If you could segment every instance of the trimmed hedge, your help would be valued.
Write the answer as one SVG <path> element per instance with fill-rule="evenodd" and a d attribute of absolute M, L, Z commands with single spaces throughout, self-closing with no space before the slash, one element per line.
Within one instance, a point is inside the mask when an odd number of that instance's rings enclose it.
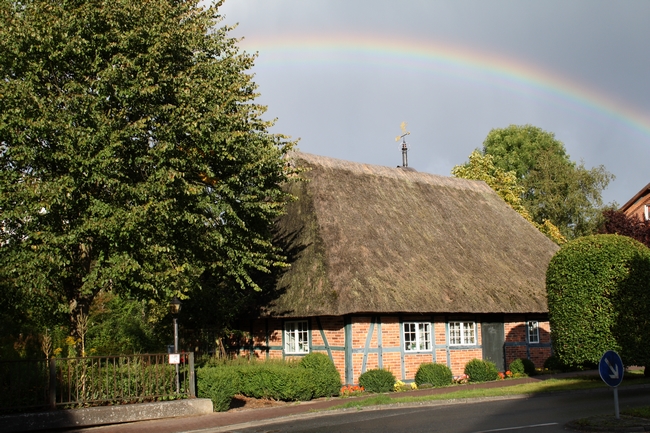
<path fill-rule="evenodd" d="M 615 235 L 595 235 L 581 238 L 564 244 L 552 259 L 548 267 L 546 281 L 548 296 L 549 317 L 554 351 L 560 362 L 569 366 L 575 366 L 587 363 L 597 363 L 606 350 L 615 350 L 619 352 L 625 365 L 650 365 L 650 327 L 647 319 L 650 315 L 650 292 L 647 287 L 650 276 L 650 249 L 630 237 Z"/>
<path fill-rule="evenodd" d="M 241 360 L 209 362 L 203 367 L 197 370 L 197 391 L 199 396 L 209 398 L 213 401 L 214 411 L 223 411 L 228 410 L 233 396 L 239 394 L 255 398 L 266 398 L 287 401 L 306 401 L 316 397 L 333 396 L 339 393 L 341 386 L 340 376 L 333 363 L 326 355 L 319 353 L 313 353 L 303 357 L 300 362 L 275 360 L 250 362 Z"/>
<path fill-rule="evenodd" d="M 312 384 L 314 398 L 333 396 L 338 395 L 341 387 L 341 380 L 340 375 L 333 362 L 328 356 L 322 353 L 310 353 L 301 359 L 299 366 L 312 372 L 313 379 Z"/>
<path fill-rule="evenodd" d="M 396 380 L 392 372 L 384 369 L 371 369 L 360 375 L 359 380 L 359 385 L 363 387 L 366 391 L 371 392 L 380 393 L 392 391 Z"/>
<path fill-rule="evenodd" d="M 489 361 L 474 358 L 465 365 L 464 373 L 469 376 L 469 382 L 483 382 L 496 380 L 498 377 L 498 371 L 495 364 Z"/>
<path fill-rule="evenodd" d="M 239 378 L 240 393 L 248 397 L 259 398 L 267 398 L 286 401 L 307 401 L 312 399 L 314 375 L 309 369 L 297 368 L 297 363 L 262 362 L 236 367 Z"/>
<path fill-rule="evenodd" d="M 210 398 L 213 403 L 213 407 L 214 411 L 225 411 L 230 408 L 231 400 L 239 391 L 239 376 L 237 372 L 234 368 L 224 366 L 222 367 L 204 367 L 197 369 L 197 393 L 199 398 Z"/>
<path fill-rule="evenodd" d="M 435 387 L 441 387 L 449 385 L 453 382 L 453 376 L 451 370 L 445 365 L 437 363 L 424 363 L 419 366 L 415 376 L 415 382 L 418 387 L 424 384 L 429 384 Z"/>

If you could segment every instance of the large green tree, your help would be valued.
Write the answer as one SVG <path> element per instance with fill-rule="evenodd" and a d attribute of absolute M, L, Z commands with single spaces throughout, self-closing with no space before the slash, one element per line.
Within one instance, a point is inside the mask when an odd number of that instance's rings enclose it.
<path fill-rule="evenodd" d="M 571 239 L 596 232 L 603 208 L 602 193 L 614 176 L 602 166 L 587 169 L 583 163 L 578 164 L 572 161 L 567 153 L 563 143 L 555 138 L 554 134 L 530 125 L 512 125 L 505 128 L 492 129 L 483 143 L 482 153 L 493 157 L 495 166 L 506 171 L 514 171 L 521 185 L 524 189 L 522 196 L 523 204 L 530 213 L 535 223 L 542 224 L 547 220 L 554 224 L 566 238 Z"/>
<path fill-rule="evenodd" d="M 67 316 L 74 331 L 79 314 L 87 314 L 93 299 L 101 290 L 164 302 L 174 295 L 189 296 L 201 290 L 258 288 L 253 276 L 283 265 L 283 258 L 271 243 L 270 224 L 281 212 L 288 197 L 279 187 L 292 173 L 282 159 L 293 145 L 285 137 L 267 132 L 272 123 L 261 119 L 266 107 L 254 103 L 256 88 L 249 73 L 255 57 L 239 51 L 236 40 L 228 36 L 230 28 L 219 24 L 218 3 L 204 8 L 195 0 L 0 0 L 0 263 L 0 283 L 17 309 L 30 312 L 32 319 L 46 321 Z M 200 283 L 208 273 L 212 282 L 208 287 Z"/>

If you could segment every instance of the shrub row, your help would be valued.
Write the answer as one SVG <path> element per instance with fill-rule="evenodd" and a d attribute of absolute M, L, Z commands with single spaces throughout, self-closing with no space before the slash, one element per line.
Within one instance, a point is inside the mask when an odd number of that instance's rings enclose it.
<path fill-rule="evenodd" d="M 337 395 L 341 387 L 340 376 L 333 363 L 326 355 L 319 353 L 312 353 L 302 358 L 300 362 L 269 361 L 265 362 L 237 363 L 224 363 L 220 365 L 207 365 L 197 370 L 197 391 L 199 397 L 209 398 L 213 401 L 214 411 L 224 411 L 229 409 L 232 398 L 237 394 L 255 398 L 267 398 L 288 401 L 305 401 L 314 398 Z"/>
<path fill-rule="evenodd" d="M 198 391 L 199 397 L 211 398 L 216 412 L 228 410 L 233 395 L 240 394 L 255 398 L 268 398 L 287 401 L 305 401 L 313 398 L 338 395 L 341 385 L 340 376 L 331 360 L 325 354 L 313 353 L 302 358 L 301 362 L 282 362 L 278 361 L 224 364 L 219 366 L 209 365 L 201 368 L 197 371 Z M 454 379 L 451 371 L 446 365 L 435 363 L 422 363 L 415 376 L 415 382 L 418 387 L 424 386 L 439 387 L 450 385 Z M 392 391 L 397 379 L 388 369 L 371 369 L 359 376 L 359 385 L 369 392 L 381 393 Z M 464 371 L 470 382 L 482 382 L 496 380 L 499 374 L 495 364 L 489 361 L 478 359 L 473 359 L 466 364 Z M 514 375 L 535 375 L 535 367 L 531 360 L 521 358 L 514 361 L 508 366 Z"/>

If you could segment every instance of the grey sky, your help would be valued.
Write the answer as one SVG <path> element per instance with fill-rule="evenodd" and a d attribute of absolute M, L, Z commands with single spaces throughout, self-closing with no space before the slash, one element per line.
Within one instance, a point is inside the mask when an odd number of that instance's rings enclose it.
<path fill-rule="evenodd" d="M 575 161 L 583 160 L 587 167 L 603 164 L 617 178 L 604 193 L 605 202 L 625 202 L 650 180 L 645 171 L 645 162 L 650 160 L 650 30 L 650 1 L 619 1 L 510 1 L 260 0 L 227 0 L 221 10 L 227 24 L 240 23 L 233 35 L 246 38 L 239 44 L 249 52 L 260 51 L 253 71 L 261 94 L 259 102 L 268 105 L 268 118 L 279 118 L 273 131 L 300 138 L 299 148 L 307 152 L 355 161 L 390 166 L 401 164 L 400 147 L 394 140 L 401 122 L 407 120 L 410 137 L 409 165 L 421 171 L 449 175 L 452 166 L 465 162 L 473 149 L 480 147 L 490 129 L 515 124 L 533 124 L 556 134 Z M 467 64 L 447 64 L 440 57 L 416 58 L 410 54 L 418 47 L 452 48 L 471 61 Z M 544 88 L 515 78 L 528 76 L 526 71 L 556 79 Z M 404 56 L 381 45 L 394 41 L 404 48 Z M 588 99 L 577 99 L 565 91 L 581 88 Z M 360 40 L 370 41 L 375 50 L 355 48 Z M 323 43 L 328 49 L 310 48 L 311 40 Z M 567 87 L 555 89 L 552 83 L 563 82 Z"/>

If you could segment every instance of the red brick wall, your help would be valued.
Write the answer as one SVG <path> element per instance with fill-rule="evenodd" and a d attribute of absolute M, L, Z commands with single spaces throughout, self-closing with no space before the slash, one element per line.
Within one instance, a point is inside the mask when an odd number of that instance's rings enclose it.
<path fill-rule="evenodd" d="M 453 375 L 460 375 L 464 373 L 464 369 L 467 362 L 475 358 L 482 359 L 482 348 L 471 349 L 450 349 L 450 357 L 451 365 L 449 366 L 451 370 Z"/>
<path fill-rule="evenodd" d="M 522 315 L 509 317 L 509 322 L 505 323 L 505 337 L 506 345 L 505 349 L 506 359 L 506 367 L 513 361 L 520 358 L 530 358 L 534 363 L 536 368 L 542 368 L 546 359 L 551 356 L 551 347 L 547 346 L 551 343 L 550 332 L 550 323 L 545 317 L 537 318 L 534 317 L 528 318 Z M 538 321 L 540 342 L 539 344 L 527 344 L 528 339 L 526 327 L 526 323 L 529 319 Z"/>

